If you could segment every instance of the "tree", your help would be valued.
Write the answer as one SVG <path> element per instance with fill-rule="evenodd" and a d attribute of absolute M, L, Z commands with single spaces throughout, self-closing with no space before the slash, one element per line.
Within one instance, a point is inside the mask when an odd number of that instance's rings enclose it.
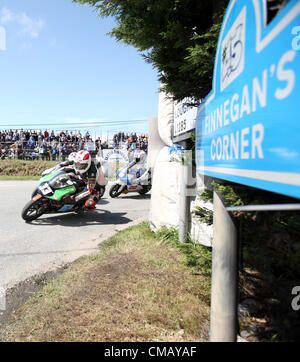
<path fill-rule="evenodd" d="M 119 41 L 137 48 L 147 62 L 151 63 L 158 71 L 160 82 L 165 85 L 163 90 L 173 95 L 175 100 L 181 100 L 186 97 L 194 99 L 196 103 L 208 94 L 211 89 L 215 53 L 222 17 L 229 0 L 215 0 L 211 1 L 203 0 L 72 0 L 78 3 L 91 5 L 101 17 L 114 17 L 117 23 L 117 27 L 113 28 L 109 34 Z"/>

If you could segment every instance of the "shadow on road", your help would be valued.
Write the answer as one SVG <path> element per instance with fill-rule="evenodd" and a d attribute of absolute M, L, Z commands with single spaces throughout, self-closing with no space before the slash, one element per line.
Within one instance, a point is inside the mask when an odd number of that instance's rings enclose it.
<path fill-rule="evenodd" d="M 100 199 L 101 200 L 97 203 L 100 205 L 105 205 L 109 203 L 109 201 L 106 201 L 107 198 L 102 199 L 104 198 Z"/>
<path fill-rule="evenodd" d="M 125 194 L 127 195 L 122 195 L 117 198 L 120 199 L 133 199 L 137 200 L 139 199 L 143 200 L 146 200 L 151 198 L 151 195 L 150 194 L 142 195 L 133 195 Z"/>
<path fill-rule="evenodd" d="M 48 225 L 58 225 L 72 227 L 78 227 L 88 225 L 97 225 L 95 224 L 104 225 L 112 225 L 125 224 L 130 222 L 133 220 L 124 216 L 127 212 L 117 213 L 112 213 L 106 210 L 98 209 L 94 211 L 87 211 L 82 215 L 78 215 L 74 213 L 64 214 L 56 214 L 49 216 L 44 216 L 30 223 L 33 225 L 39 226 Z"/>

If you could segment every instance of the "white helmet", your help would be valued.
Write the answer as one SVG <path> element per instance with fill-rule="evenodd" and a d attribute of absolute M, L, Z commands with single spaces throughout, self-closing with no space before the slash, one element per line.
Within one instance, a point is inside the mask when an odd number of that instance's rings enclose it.
<path fill-rule="evenodd" d="M 74 168 L 76 172 L 80 174 L 84 174 L 90 167 L 92 162 L 91 157 L 88 151 L 84 150 L 78 152 L 77 153 L 74 160 Z"/>
<path fill-rule="evenodd" d="M 144 163 L 146 158 L 146 154 L 143 150 L 139 150 L 139 149 L 134 152 L 134 161 L 137 163 Z"/>
<path fill-rule="evenodd" d="M 73 161 L 74 162 L 75 161 L 75 157 L 77 153 L 75 152 L 71 152 L 73 153 L 70 153 L 68 157 L 68 161 L 72 162 Z"/>

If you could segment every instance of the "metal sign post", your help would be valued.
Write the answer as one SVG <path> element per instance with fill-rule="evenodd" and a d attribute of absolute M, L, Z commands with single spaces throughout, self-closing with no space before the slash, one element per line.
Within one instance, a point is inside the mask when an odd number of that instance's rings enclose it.
<path fill-rule="evenodd" d="M 218 193 L 214 191 L 214 234 L 212 264 L 211 308 L 210 335 L 210 341 L 215 342 L 235 342 L 237 338 L 238 314 L 237 315 L 238 292 L 238 273 L 239 253 L 238 234 L 237 227 L 230 211 L 258 212 L 279 211 L 300 211 L 300 203 L 265 205 L 248 205 L 232 207 L 226 207 Z"/>
<path fill-rule="evenodd" d="M 235 342 L 237 335 L 237 302 L 238 280 L 238 234 L 236 225 L 234 220 L 226 208 L 218 193 L 214 191 L 214 235 L 213 246 L 212 269 L 211 306 L 210 335 L 210 341 L 215 342 Z"/>

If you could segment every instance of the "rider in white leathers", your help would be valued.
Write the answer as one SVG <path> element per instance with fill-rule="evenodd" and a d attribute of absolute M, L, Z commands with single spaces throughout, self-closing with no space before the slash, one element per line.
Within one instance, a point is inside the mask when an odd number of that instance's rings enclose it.
<path fill-rule="evenodd" d="M 130 168 L 134 166 L 138 170 L 136 179 L 132 180 L 132 185 L 136 184 L 147 185 L 149 180 L 149 173 L 147 167 L 146 160 L 147 156 L 145 152 L 142 150 L 138 149 L 134 152 L 133 161 L 130 165 Z"/>

